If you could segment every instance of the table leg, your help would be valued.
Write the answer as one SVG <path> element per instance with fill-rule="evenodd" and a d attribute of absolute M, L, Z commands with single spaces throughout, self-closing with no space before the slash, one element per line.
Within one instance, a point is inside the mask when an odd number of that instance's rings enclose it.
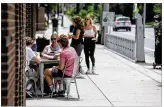
<path fill-rule="evenodd" d="M 44 91 L 44 72 L 43 74 L 44 70 L 44 64 L 42 63 L 41 62 L 39 66 L 40 70 L 40 83 L 42 95 L 43 98 L 44 94 L 43 96 Z"/>

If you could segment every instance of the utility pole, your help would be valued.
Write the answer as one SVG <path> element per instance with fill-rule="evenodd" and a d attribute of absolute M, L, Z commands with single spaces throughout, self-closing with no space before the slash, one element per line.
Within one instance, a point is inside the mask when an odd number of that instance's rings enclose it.
<path fill-rule="evenodd" d="M 105 34 L 108 33 L 108 26 L 104 26 L 106 27 L 102 26 L 102 20 L 103 14 L 101 14 L 101 44 L 105 44 Z M 103 10 L 101 13 L 103 13 L 105 11 L 109 12 L 109 3 L 104 3 L 102 4 Z"/>
<path fill-rule="evenodd" d="M 76 3 L 76 14 L 78 14 L 80 10 L 80 4 L 78 3 Z"/>
<path fill-rule="evenodd" d="M 58 4 L 57 2 L 55 6 L 56 6 L 55 18 L 58 18 L 56 16 L 58 13 Z"/>
<path fill-rule="evenodd" d="M 146 16 L 146 3 L 144 3 L 143 18 L 143 33 L 145 39 L 145 28 Z"/>
<path fill-rule="evenodd" d="M 62 20 L 61 25 L 63 28 L 64 16 L 64 3 L 61 4 L 62 10 Z"/>
<path fill-rule="evenodd" d="M 59 20 L 59 10 L 60 12 L 59 8 L 60 4 L 58 2 L 57 7 L 57 17 Z"/>

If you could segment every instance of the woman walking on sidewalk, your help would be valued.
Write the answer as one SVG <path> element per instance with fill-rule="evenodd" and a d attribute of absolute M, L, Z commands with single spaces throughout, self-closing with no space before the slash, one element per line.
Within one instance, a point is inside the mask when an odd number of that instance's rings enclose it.
<path fill-rule="evenodd" d="M 88 15 L 85 19 L 84 26 L 84 47 L 85 59 L 88 70 L 87 70 L 86 74 L 91 74 L 91 73 L 95 74 L 95 59 L 94 55 L 96 42 L 96 36 L 97 32 L 96 27 L 92 25 L 92 18 L 89 16 Z M 90 57 L 92 64 L 92 70 L 90 71 L 89 57 Z"/>

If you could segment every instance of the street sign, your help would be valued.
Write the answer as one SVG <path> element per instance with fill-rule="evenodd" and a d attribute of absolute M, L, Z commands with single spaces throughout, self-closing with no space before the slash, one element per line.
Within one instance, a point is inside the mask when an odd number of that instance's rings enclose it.
<path fill-rule="evenodd" d="M 112 26 L 114 22 L 114 18 L 115 14 L 114 12 L 103 12 L 102 22 L 102 26 Z"/>

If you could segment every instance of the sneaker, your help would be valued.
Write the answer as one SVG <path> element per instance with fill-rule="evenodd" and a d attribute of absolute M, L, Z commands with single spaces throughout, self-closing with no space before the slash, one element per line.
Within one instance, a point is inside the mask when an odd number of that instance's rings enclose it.
<path fill-rule="evenodd" d="M 65 97 L 65 91 L 63 89 L 62 91 L 58 91 L 57 96 L 60 97 Z"/>
<path fill-rule="evenodd" d="M 95 71 L 95 66 L 93 66 L 92 69 L 92 74 L 96 74 Z"/>
<path fill-rule="evenodd" d="M 59 90 L 57 94 L 65 94 L 65 91 L 63 90 L 60 91 Z"/>
<path fill-rule="evenodd" d="M 33 98 L 32 93 L 30 91 L 26 91 L 26 98 Z"/>
<path fill-rule="evenodd" d="M 87 74 L 91 74 L 91 71 L 88 69 L 86 73 Z"/>

